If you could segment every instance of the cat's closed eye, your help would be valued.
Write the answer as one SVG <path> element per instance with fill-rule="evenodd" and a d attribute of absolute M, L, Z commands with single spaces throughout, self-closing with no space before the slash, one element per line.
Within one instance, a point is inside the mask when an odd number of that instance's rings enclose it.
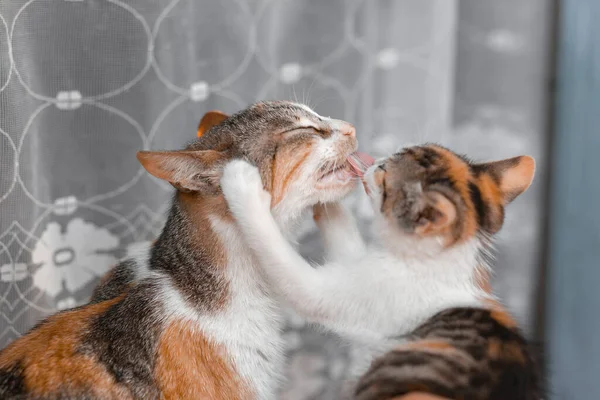
<path fill-rule="evenodd" d="M 298 134 L 302 134 L 320 136 L 325 136 L 328 132 L 325 130 L 318 128 L 314 126 L 301 126 L 295 127 L 290 129 L 283 132 L 282 133 L 283 136 L 293 136 Z"/>
<path fill-rule="evenodd" d="M 314 132 L 318 131 L 316 127 L 310 126 L 300 126 L 296 127 L 293 127 L 281 133 L 285 135 L 303 132 L 307 132 L 311 131 Z"/>

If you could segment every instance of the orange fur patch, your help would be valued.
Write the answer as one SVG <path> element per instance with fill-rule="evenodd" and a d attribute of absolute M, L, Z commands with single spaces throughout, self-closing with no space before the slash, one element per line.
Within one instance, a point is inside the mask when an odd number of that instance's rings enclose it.
<path fill-rule="evenodd" d="M 450 350 L 453 351 L 460 351 L 449 343 L 445 341 L 441 340 L 418 340 L 420 341 L 411 342 L 400 346 L 396 349 L 402 351 L 424 351 L 433 352 Z"/>
<path fill-rule="evenodd" d="M 499 308 L 496 309 L 491 312 L 491 317 L 498 322 L 506 327 L 511 329 L 517 327 L 517 323 L 516 322 L 510 314 L 504 310 Z"/>
<path fill-rule="evenodd" d="M 487 303 L 491 310 L 490 316 L 496 321 L 502 325 L 510 329 L 515 329 L 518 325 L 514 318 L 504 308 L 497 300 L 491 299 L 485 299 L 483 303 Z"/>
<path fill-rule="evenodd" d="M 39 327 L 11 344 L 0 354 L 0 368 L 6 368 L 15 363 L 20 363 L 23 369 L 23 377 L 27 390 L 36 396 L 46 397 L 67 389 L 70 394 L 90 392 L 100 398 L 118 398 L 127 399 L 132 398 L 130 393 L 123 387 L 117 384 L 105 368 L 89 356 L 77 352 L 80 341 L 92 318 L 105 312 L 108 308 L 121 300 L 123 296 L 100 303 L 86 306 L 79 309 L 62 313 L 51 317 Z"/>
<path fill-rule="evenodd" d="M 185 399 L 189 398 L 223 400 L 252 398 L 252 393 L 241 381 L 233 367 L 227 359 L 227 355 L 224 349 L 219 345 L 209 342 L 197 328 L 192 323 L 184 321 L 177 321 L 170 324 L 163 332 L 159 341 L 155 371 L 155 378 L 165 400 L 174 399 Z"/>
<path fill-rule="evenodd" d="M 482 173 L 479 177 L 477 184 L 484 202 L 490 203 L 496 206 L 500 206 L 504 204 L 503 194 L 498 185 L 494 181 L 490 175 L 486 173 Z"/>
<path fill-rule="evenodd" d="M 209 216 L 214 216 L 227 221 L 233 222 L 234 220 L 228 210 L 227 204 L 222 193 L 217 196 L 204 196 L 193 192 L 189 193 L 183 192 L 178 192 L 179 199 L 182 207 L 188 216 L 192 219 L 195 226 L 207 226 Z"/>
<path fill-rule="evenodd" d="M 295 177 L 301 165 L 303 164 L 310 154 L 310 146 L 308 146 L 303 152 L 296 154 L 298 152 L 278 152 L 274 159 L 272 172 L 272 196 L 271 207 L 273 207 L 279 203 L 283 198 L 288 187 Z"/>
<path fill-rule="evenodd" d="M 453 153 L 446 149 L 440 147 L 434 146 L 437 151 L 443 158 L 448 172 L 448 176 L 455 184 L 455 186 L 460 195 L 465 201 L 467 208 L 464 218 L 464 227 L 461 235 L 454 243 L 460 242 L 460 241 L 473 236 L 476 232 L 478 227 L 476 214 L 474 206 L 472 203 L 468 184 L 470 175 L 470 171 L 467 164 Z"/>
<path fill-rule="evenodd" d="M 440 350 L 453 349 L 455 348 L 452 345 L 447 342 L 443 341 L 421 341 L 419 342 L 415 342 L 414 346 L 410 349 Z"/>
<path fill-rule="evenodd" d="M 197 131 L 197 137 L 200 137 L 214 126 L 219 124 L 229 117 L 227 115 L 217 110 L 212 110 L 207 112 L 203 117 L 200 122 Z"/>

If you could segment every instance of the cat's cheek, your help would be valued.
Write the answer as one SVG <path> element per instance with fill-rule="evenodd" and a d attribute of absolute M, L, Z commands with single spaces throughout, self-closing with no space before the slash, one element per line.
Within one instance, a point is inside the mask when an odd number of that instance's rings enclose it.
<path fill-rule="evenodd" d="M 297 201 L 293 188 L 301 184 L 305 192 L 311 192 L 314 184 L 311 180 L 310 166 L 313 153 L 312 145 L 308 145 L 298 146 L 284 150 L 280 150 L 274 160 L 272 168 L 271 185 L 271 206 L 273 207 L 283 202 L 286 208 L 294 207 L 296 209 L 294 205 Z M 301 204 L 298 209 L 302 209 L 305 205 Z"/>

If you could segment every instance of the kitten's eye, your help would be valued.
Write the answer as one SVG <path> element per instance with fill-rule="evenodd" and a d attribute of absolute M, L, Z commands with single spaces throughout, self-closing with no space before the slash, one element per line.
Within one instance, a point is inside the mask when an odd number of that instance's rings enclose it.
<path fill-rule="evenodd" d="M 380 165 L 376 168 L 383 170 L 385 172 L 386 172 L 385 165 L 383 164 Z"/>

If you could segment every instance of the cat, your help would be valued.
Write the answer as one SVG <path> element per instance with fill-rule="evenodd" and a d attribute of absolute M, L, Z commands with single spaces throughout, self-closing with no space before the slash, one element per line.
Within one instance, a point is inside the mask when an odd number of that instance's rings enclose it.
<path fill-rule="evenodd" d="M 102 399 L 274 399 L 283 369 L 282 311 L 274 293 L 265 282 L 228 209 L 219 184 L 223 166 L 233 158 L 243 157 L 256 165 L 272 200 L 274 218 L 281 229 L 289 229 L 303 212 L 319 202 L 336 201 L 350 192 L 356 185 L 346 158 L 357 149 L 356 131 L 350 123 L 321 116 L 302 104 L 279 101 L 258 103 L 231 116 L 211 116 L 211 128 L 183 151 L 142 151 L 136 156 L 149 173 L 172 184 L 176 190 L 164 230 L 148 252 L 117 266 L 100 286 L 90 304 L 51 316 L 0 352 L 0 399 L 60 399 L 69 398 Z"/>
<path fill-rule="evenodd" d="M 354 162 L 356 173 L 361 175 L 375 214 L 374 223 L 378 244 L 366 246 L 351 216 L 339 204 L 315 205 L 315 219 L 325 241 L 327 263 L 314 268 L 291 247 L 282 235 L 270 212 L 271 195 L 263 189 L 258 171 L 244 160 L 233 160 L 225 167 L 221 185 L 230 208 L 270 284 L 300 315 L 333 331 L 358 346 L 364 359 L 355 366 L 352 375 L 358 377 L 368 368 L 373 358 L 399 345 L 396 350 L 380 360 L 358 386 L 358 399 L 388 399 L 419 390 L 458 399 L 541 399 L 537 369 L 523 336 L 510 316 L 480 283 L 488 268 L 483 257 L 494 235 L 503 225 L 505 206 L 526 190 L 532 182 L 535 166 L 533 158 L 524 156 L 488 163 L 474 163 L 439 145 L 424 145 L 407 148 L 364 169 Z"/>

